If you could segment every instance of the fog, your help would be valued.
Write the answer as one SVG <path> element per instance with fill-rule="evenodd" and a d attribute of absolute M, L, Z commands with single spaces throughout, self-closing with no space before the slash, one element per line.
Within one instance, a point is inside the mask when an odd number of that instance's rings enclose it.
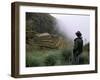
<path fill-rule="evenodd" d="M 89 38 L 90 30 L 89 32 L 90 24 L 90 16 L 88 15 L 72 15 L 58 14 L 49 14 L 56 18 L 56 21 L 57 25 L 56 25 L 60 31 L 61 32 L 62 32 L 73 41 L 75 39 L 73 38 L 77 38 L 76 37 L 75 33 L 78 31 L 80 31 L 82 33 L 82 37 L 84 42 L 84 44 L 88 43 L 90 39 Z"/>

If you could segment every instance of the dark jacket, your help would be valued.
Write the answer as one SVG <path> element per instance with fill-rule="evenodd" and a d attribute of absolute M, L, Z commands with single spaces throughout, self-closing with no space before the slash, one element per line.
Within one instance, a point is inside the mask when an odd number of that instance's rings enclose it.
<path fill-rule="evenodd" d="M 83 49 L 83 42 L 82 38 L 75 38 L 74 41 L 74 45 L 73 54 L 78 56 L 78 55 L 82 53 Z"/>

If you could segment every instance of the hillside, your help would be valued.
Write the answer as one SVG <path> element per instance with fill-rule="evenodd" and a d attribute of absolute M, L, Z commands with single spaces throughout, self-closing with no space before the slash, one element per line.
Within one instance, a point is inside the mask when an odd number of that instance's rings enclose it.
<path fill-rule="evenodd" d="M 65 48 L 67 45 L 67 40 L 65 40 L 63 36 L 62 37 L 62 33 L 61 35 L 58 30 L 57 30 L 55 18 L 49 14 L 45 13 L 26 13 L 26 47 L 28 52 L 30 50 L 31 52 L 33 48 L 33 50 L 36 49 L 45 49 L 43 48 L 48 49 L 58 49 Z M 44 35 L 45 34 L 47 35 Z"/>

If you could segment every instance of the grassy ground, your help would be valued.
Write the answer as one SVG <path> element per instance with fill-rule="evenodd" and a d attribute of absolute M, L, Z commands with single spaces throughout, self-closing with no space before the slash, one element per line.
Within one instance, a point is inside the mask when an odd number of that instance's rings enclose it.
<path fill-rule="evenodd" d="M 72 65 L 72 54 L 71 50 L 63 49 L 53 49 L 51 50 L 43 50 L 37 51 L 39 50 L 34 50 L 30 52 L 27 52 L 26 55 L 26 67 L 30 67 L 43 66 L 47 66 L 62 65 Z M 89 62 L 89 56 L 87 51 L 84 51 L 81 56 L 81 63 L 79 64 L 88 64 Z"/>
<path fill-rule="evenodd" d="M 30 67 L 35 66 L 45 66 L 45 59 L 46 61 L 47 57 L 51 56 L 55 58 L 53 59 L 56 59 L 56 61 L 55 65 L 59 64 L 61 62 L 59 62 L 61 50 L 50 50 L 46 51 L 46 50 L 41 51 L 43 50 L 39 51 L 35 50 L 31 52 L 27 52 L 26 55 L 26 65 Z M 33 65 L 34 63 L 38 63 L 40 65 Z M 33 64 L 30 63 L 33 62 Z M 35 61 L 34 62 L 34 60 L 35 60 Z M 37 62 L 38 61 L 40 62 Z"/>

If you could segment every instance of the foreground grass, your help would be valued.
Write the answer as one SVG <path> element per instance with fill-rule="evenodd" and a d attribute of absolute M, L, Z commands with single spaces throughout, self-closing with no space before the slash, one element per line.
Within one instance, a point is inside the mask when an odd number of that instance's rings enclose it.
<path fill-rule="evenodd" d="M 52 50 L 43 50 L 37 51 L 39 50 L 34 50 L 31 52 L 27 52 L 26 55 L 26 67 L 30 67 L 45 66 L 52 66 L 57 65 L 55 66 L 60 65 L 72 65 L 72 54 L 71 50 L 63 49 L 54 49 Z M 81 56 L 81 60 L 80 64 L 89 64 L 89 55 L 87 54 L 90 54 L 86 51 L 84 51 Z"/>
<path fill-rule="evenodd" d="M 51 62 L 53 62 L 53 60 L 56 60 L 55 65 L 59 65 L 60 62 L 59 62 L 59 60 L 61 57 L 60 58 L 61 50 L 48 50 L 48 51 L 45 50 L 45 51 L 37 51 L 37 50 L 35 50 L 31 52 L 28 52 L 26 53 L 26 65 L 27 67 L 32 67 L 32 66 L 45 66 L 45 65 L 48 65 L 49 66 L 50 60 L 52 60 Z M 38 63 L 39 65 L 34 65 L 35 63 Z M 48 61 L 48 62 L 45 61 Z M 49 57 L 49 56 L 51 56 Z M 52 58 L 52 57 L 54 57 Z M 54 58 L 54 59 L 53 59 Z M 33 63 L 32 62 L 33 62 Z M 49 63 L 48 62 L 49 62 Z M 46 64 L 47 63 L 47 64 Z"/>

